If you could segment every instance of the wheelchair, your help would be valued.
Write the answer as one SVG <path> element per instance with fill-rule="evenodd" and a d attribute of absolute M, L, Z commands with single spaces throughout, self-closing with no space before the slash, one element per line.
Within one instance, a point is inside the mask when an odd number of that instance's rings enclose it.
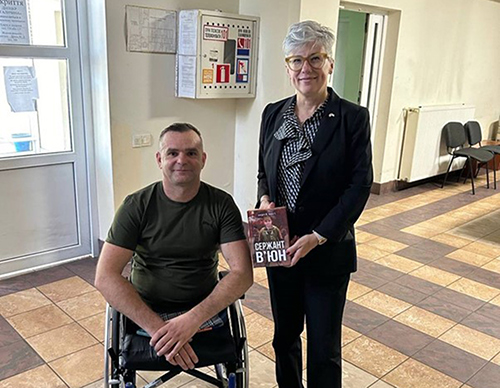
<path fill-rule="evenodd" d="M 157 387 L 181 373 L 185 373 L 202 380 L 216 387 L 227 388 L 249 388 L 249 370 L 248 347 L 246 336 L 246 330 L 241 300 L 237 300 L 227 308 L 227 320 L 223 327 L 197 333 L 193 338 L 191 344 L 199 359 L 194 369 L 185 371 L 178 366 L 173 366 L 163 357 L 157 357 L 155 350 L 148 344 L 150 339 L 137 333 L 138 326 L 109 305 L 106 308 L 105 336 L 104 341 L 105 348 L 104 367 L 104 388 L 136 388 L 136 371 L 166 371 L 163 375 L 147 384 L 142 388 L 152 388 Z M 215 372 L 215 377 L 197 369 L 212 365 Z"/>

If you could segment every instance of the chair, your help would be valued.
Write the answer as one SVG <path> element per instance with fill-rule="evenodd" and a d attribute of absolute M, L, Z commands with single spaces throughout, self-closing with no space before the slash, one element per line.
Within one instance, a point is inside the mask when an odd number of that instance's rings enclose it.
<path fill-rule="evenodd" d="M 489 174 L 487 162 L 493 159 L 494 155 L 490 152 L 480 149 L 465 146 L 466 142 L 466 132 L 464 126 L 458 122 L 449 122 L 444 126 L 443 130 L 448 153 L 452 156 L 442 184 L 442 189 L 446 181 L 454 159 L 460 157 L 466 158 L 468 163 L 464 164 L 464 168 L 468 165 L 472 189 L 472 194 L 475 194 L 474 179 L 474 169 L 472 161 L 473 159 L 479 163 L 478 170 L 483 163 L 486 168 L 487 186 L 489 189 Z M 464 183 L 466 182 L 467 178 L 466 176 Z M 460 180 L 461 175 L 459 177 Z"/>
<path fill-rule="evenodd" d="M 477 121 L 468 121 L 465 125 L 466 130 L 469 143 L 472 146 L 478 145 L 479 149 L 491 152 L 495 155 L 500 155 L 500 145 L 487 145 L 483 146 L 481 145 L 482 137 L 482 133 L 480 125 Z M 494 188 L 496 190 L 496 170 L 493 162 L 493 170 L 495 175 Z"/>
<path fill-rule="evenodd" d="M 240 299 L 227 308 L 228 318 L 226 324 L 220 328 L 198 333 L 193 338 L 191 344 L 199 359 L 195 369 L 184 371 L 178 366 L 173 366 L 163 357 L 158 357 L 155 351 L 149 344 L 149 338 L 137 333 L 138 326 L 109 305 L 106 311 L 105 336 L 104 344 L 107 349 L 105 356 L 104 375 L 104 387 L 119 388 L 136 387 L 136 370 L 153 371 L 166 371 L 163 375 L 155 380 L 148 383 L 144 388 L 155 387 L 183 372 L 202 380 L 217 387 L 226 388 L 248 388 L 249 384 L 248 363 L 248 347 L 246 339 L 246 330 Z M 208 366 L 213 366 L 215 371 L 215 377 L 198 369 Z"/>

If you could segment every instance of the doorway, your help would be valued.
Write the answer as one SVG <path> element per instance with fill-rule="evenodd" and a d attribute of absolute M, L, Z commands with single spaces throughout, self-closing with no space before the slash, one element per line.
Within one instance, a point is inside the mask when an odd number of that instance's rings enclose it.
<path fill-rule="evenodd" d="M 367 108 L 370 113 L 372 143 L 375 136 L 380 80 L 385 29 L 385 15 L 365 12 L 358 10 L 341 9 L 339 13 L 335 59 L 335 69 L 332 81 L 332 88 L 343 98 Z"/>
<path fill-rule="evenodd" d="M 11 6 L 8 13 L 12 18 L 2 19 L 4 29 L 0 35 L 0 179 L 0 217 L 0 276 L 39 267 L 74 258 L 91 255 L 92 250 L 89 179 L 84 107 L 82 59 L 79 15 L 85 14 L 76 0 L 28 0 Z M 16 29 L 7 29 L 15 24 Z"/>

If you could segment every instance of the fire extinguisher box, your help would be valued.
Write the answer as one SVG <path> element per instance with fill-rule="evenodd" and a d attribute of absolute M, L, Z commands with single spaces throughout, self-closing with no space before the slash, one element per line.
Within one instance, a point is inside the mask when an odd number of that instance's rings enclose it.
<path fill-rule="evenodd" d="M 176 59 L 176 97 L 201 99 L 222 98 L 251 98 L 255 97 L 258 52 L 259 26 L 260 18 L 256 17 L 201 10 L 181 10 L 179 14 L 178 43 Z"/>

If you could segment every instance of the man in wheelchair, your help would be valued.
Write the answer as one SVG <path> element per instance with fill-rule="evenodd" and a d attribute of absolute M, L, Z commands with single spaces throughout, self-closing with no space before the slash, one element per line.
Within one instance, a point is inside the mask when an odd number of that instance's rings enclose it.
<path fill-rule="evenodd" d="M 169 364 L 186 370 L 194 368 L 200 360 L 190 343 L 202 326 L 209 330 L 227 319 L 226 314 L 218 314 L 236 300 L 250 287 L 253 281 L 251 262 L 239 211 L 230 195 L 201 181 L 200 176 L 206 160 L 201 134 L 194 126 L 186 123 L 175 123 L 161 131 L 156 161 L 162 173 L 162 180 L 152 184 L 126 197 L 116 214 L 100 256 L 96 272 L 95 284 L 109 304 L 139 326 L 158 356 L 163 357 Z M 230 267 L 230 273 L 218 282 L 218 260 L 217 253 L 219 248 Z M 122 276 L 122 272 L 132 257 L 132 264 L 130 281 Z M 217 323 L 206 323 L 211 320 Z"/>

